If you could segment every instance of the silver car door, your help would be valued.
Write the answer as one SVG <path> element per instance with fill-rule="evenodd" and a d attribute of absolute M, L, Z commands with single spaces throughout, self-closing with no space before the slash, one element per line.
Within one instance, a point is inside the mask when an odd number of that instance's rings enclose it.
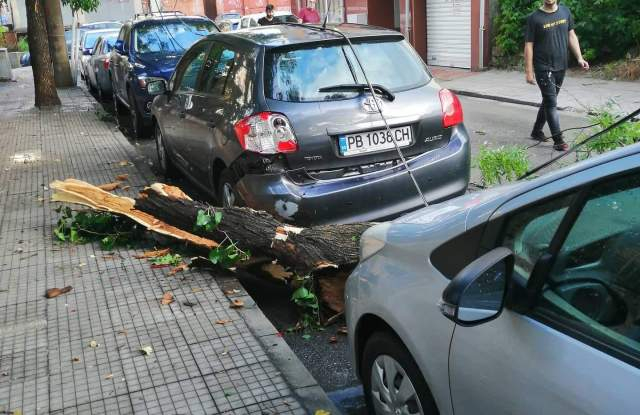
<path fill-rule="evenodd" d="M 516 259 L 515 274 L 528 278 L 535 263 L 542 254 L 552 249 L 551 242 L 555 235 L 559 247 L 554 268 L 546 276 L 546 282 L 537 306 L 523 314 L 507 309 L 494 321 L 474 327 L 456 326 L 450 352 L 450 383 L 453 406 L 456 415 L 479 414 L 607 414 L 636 413 L 640 404 L 640 320 L 640 264 L 620 261 L 619 256 L 637 258 L 640 253 L 640 243 L 625 243 L 622 237 L 639 241 L 640 216 L 637 207 L 640 202 L 640 179 L 637 173 L 632 173 L 630 190 L 621 185 L 605 198 L 598 196 L 599 188 L 612 182 L 609 178 L 591 187 L 594 178 L 618 174 L 640 164 L 640 157 L 636 155 L 608 163 L 573 175 L 536 189 L 505 204 L 494 215 L 489 223 L 503 220 L 503 232 L 497 243 L 513 249 Z M 624 264 L 633 271 L 621 276 L 616 265 L 601 266 L 607 261 Z M 570 227 L 568 232 L 557 232 L 562 221 Z M 619 307 L 626 308 L 626 315 L 615 316 Z M 589 185 L 591 190 L 582 190 L 584 185 Z"/>

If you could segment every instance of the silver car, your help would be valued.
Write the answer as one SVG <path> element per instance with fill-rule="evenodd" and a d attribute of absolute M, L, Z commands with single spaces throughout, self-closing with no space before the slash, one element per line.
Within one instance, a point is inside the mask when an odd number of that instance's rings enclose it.
<path fill-rule="evenodd" d="M 640 143 L 569 167 L 536 179 L 460 197 L 371 228 L 361 238 L 361 262 L 347 281 L 346 295 L 349 336 L 355 362 L 371 413 L 384 414 L 570 414 L 637 414 L 640 407 L 640 153 Z"/>

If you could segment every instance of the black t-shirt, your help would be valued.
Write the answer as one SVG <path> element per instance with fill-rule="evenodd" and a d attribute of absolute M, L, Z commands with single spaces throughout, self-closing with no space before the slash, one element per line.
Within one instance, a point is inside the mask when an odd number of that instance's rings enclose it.
<path fill-rule="evenodd" d="M 275 15 L 272 19 L 273 20 L 268 20 L 266 16 L 264 16 L 258 20 L 258 24 L 262 26 L 272 25 L 276 25 L 281 23 L 276 19 Z"/>
<path fill-rule="evenodd" d="M 557 10 L 551 14 L 538 9 L 528 16 L 525 40 L 527 42 L 533 42 L 533 63 L 535 71 L 554 71 L 565 70 L 568 65 L 568 32 L 574 28 L 573 19 L 571 13 L 565 6 L 559 5 Z"/>

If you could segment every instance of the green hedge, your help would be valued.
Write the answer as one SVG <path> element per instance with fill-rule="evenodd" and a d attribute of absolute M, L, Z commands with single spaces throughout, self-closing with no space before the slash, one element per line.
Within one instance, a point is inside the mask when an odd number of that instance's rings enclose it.
<path fill-rule="evenodd" d="M 563 0 L 559 3 L 567 6 L 571 11 L 574 17 L 576 34 L 578 34 L 585 59 L 601 61 L 621 57 L 634 48 L 640 48 L 640 2 L 636 0 Z M 542 0 L 499 0 L 498 14 L 495 21 L 496 32 L 495 43 L 497 57 L 507 58 L 521 55 L 523 50 L 526 18 L 530 13 L 542 5 Z"/>

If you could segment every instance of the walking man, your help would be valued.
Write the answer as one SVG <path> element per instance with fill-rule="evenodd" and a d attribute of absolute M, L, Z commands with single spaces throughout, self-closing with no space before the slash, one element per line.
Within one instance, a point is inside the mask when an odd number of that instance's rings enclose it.
<path fill-rule="evenodd" d="M 559 117 L 557 109 L 557 96 L 560 90 L 568 64 L 568 47 L 572 51 L 581 67 L 585 70 L 589 70 L 589 65 L 582 57 L 579 42 L 574 30 L 574 24 L 572 16 L 568 8 L 557 4 L 557 0 L 544 0 L 543 6 L 528 16 L 527 23 L 524 54 L 525 60 L 526 81 L 530 84 L 539 86 L 542 96 L 542 104 L 539 110 L 531 135 L 533 139 L 544 141 L 546 138 L 542 130 L 546 121 L 549 126 L 554 143 L 554 149 L 560 151 L 566 151 L 568 146 L 564 141 L 559 122 Z"/>
<path fill-rule="evenodd" d="M 298 17 L 302 20 L 302 23 L 307 23 L 316 24 L 320 22 L 320 18 L 319 14 L 315 8 L 316 4 L 316 0 L 307 0 L 307 7 L 303 8 L 299 11 Z"/>
<path fill-rule="evenodd" d="M 279 22 L 275 19 L 274 14 L 274 5 L 272 4 L 267 4 L 266 7 L 265 12 L 266 10 L 266 16 L 262 17 L 258 20 L 258 24 L 262 26 L 273 25 L 279 24 Z"/>

